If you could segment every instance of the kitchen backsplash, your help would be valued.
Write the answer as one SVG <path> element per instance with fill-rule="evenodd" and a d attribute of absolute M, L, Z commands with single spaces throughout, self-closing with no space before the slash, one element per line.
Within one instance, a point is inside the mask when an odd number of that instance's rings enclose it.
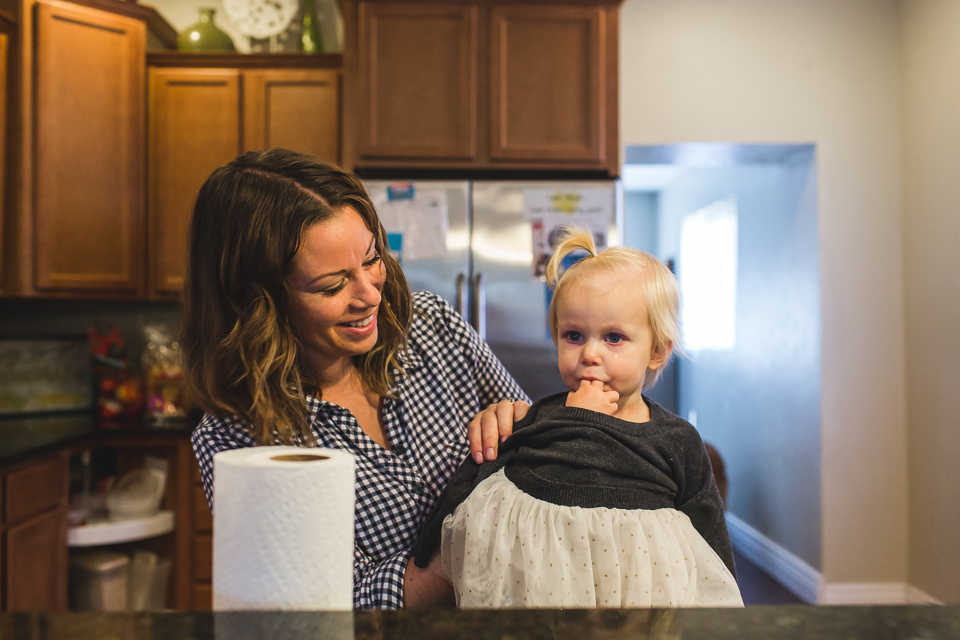
<path fill-rule="evenodd" d="M 0 300 L 0 338 L 29 337 L 55 337 L 84 335 L 88 327 L 96 323 L 115 325 L 124 337 L 128 360 L 133 367 L 139 369 L 142 355 L 146 345 L 143 327 L 159 324 L 168 326 L 175 337 L 179 330 L 179 308 L 177 303 L 169 302 L 123 301 L 93 301 L 7 298 Z"/>

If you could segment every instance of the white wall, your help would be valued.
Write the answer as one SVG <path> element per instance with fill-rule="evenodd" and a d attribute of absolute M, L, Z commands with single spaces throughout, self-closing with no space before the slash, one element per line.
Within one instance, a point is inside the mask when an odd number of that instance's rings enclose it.
<path fill-rule="evenodd" d="M 620 49 L 620 127 L 623 146 L 698 141 L 816 144 L 818 173 L 822 332 L 821 431 L 822 455 L 822 574 L 827 583 L 906 582 L 908 571 L 908 533 L 907 450 L 901 182 L 900 94 L 897 7 L 894 0 L 722 0 L 626 0 L 621 8 Z M 799 516 L 790 526 L 807 527 Z"/>
<path fill-rule="evenodd" d="M 960 68 L 960 3 L 953 0 L 906 0 L 900 3 L 904 85 L 904 226 L 906 339 L 910 448 L 910 583 L 946 602 L 960 602 L 960 473 L 956 458 L 960 450 L 960 264 Z"/>

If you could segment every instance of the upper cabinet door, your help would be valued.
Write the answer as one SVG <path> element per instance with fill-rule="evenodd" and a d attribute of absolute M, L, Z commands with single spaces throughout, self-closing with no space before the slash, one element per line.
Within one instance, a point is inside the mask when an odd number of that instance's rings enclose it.
<path fill-rule="evenodd" d="M 504 5 L 491 6 L 490 60 L 490 157 L 496 160 L 541 160 L 602 162 L 605 158 L 606 107 L 608 83 L 607 11 L 600 7 L 580 6 Z"/>
<path fill-rule="evenodd" d="M 9 37 L 7 33 L 0 31 L 0 293 L 3 292 L 8 275 L 5 271 L 5 245 L 8 240 L 3 233 L 7 226 L 6 219 L 6 185 L 8 178 L 6 149 L 7 151 L 7 112 L 8 90 L 8 57 Z M 5 22 L 0 19 L 0 29 L 6 28 Z M 2 602 L 2 592 L 0 592 L 0 602 Z"/>
<path fill-rule="evenodd" d="M 176 297 L 181 291 L 187 256 L 188 225 L 199 189 L 208 176 L 218 167 L 234 159 L 240 152 L 240 72 L 235 69 L 190 69 L 152 68 L 150 73 L 149 184 L 148 210 L 149 220 L 149 264 L 150 298 Z"/>
<path fill-rule="evenodd" d="M 145 52 L 145 27 L 142 21 L 78 5 L 48 0 L 38 0 L 36 7 L 36 94 L 34 203 L 34 286 L 39 290 L 135 297 L 144 292 Z"/>
<path fill-rule="evenodd" d="M 318 156 L 329 161 L 340 162 L 339 111 L 339 71 L 327 69 L 258 69 L 243 71 L 244 99 L 243 146 L 245 150 L 258 150 L 276 147 L 281 147 Z"/>
<path fill-rule="evenodd" d="M 359 157 L 365 158 L 450 159 L 473 160 L 477 154 L 478 124 L 478 6 L 466 3 L 360 2 L 358 6 L 358 116 L 357 131 Z"/>

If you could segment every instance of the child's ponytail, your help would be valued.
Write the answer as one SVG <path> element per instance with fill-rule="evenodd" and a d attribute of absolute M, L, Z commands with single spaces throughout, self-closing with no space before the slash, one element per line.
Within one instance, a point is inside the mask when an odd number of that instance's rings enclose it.
<path fill-rule="evenodd" d="M 586 251 L 590 257 L 596 257 L 598 254 L 592 234 L 580 227 L 568 226 L 564 230 L 561 240 L 555 248 L 546 268 L 547 283 L 551 289 L 555 289 L 563 274 L 561 270 L 565 258 L 576 251 Z"/>

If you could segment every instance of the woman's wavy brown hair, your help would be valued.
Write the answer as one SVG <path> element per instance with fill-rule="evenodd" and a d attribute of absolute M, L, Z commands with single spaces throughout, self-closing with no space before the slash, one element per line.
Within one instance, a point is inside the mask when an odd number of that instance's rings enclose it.
<path fill-rule="evenodd" d="M 189 251 L 183 298 L 181 340 L 187 389 L 194 402 L 204 411 L 220 416 L 238 415 L 247 425 L 258 444 L 316 444 L 308 424 L 305 394 L 321 394 L 324 381 L 303 366 L 300 338 L 289 316 L 285 276 L 289 273 L 306 229 L 338 214 L 344 207 L 352 207 L 361 215 L 375 239 L 375 245 L 387 272 L 378 315 L 378 341 L 370 352 L 353 358 L 365 385 L 381 396 L 391 395 L 392 368 L 400 368 L 398 353 L 405 348 L 412 310 L 411 295 L 399 264 L 388 254 L 386 234 L 362 182 L 355 175 L 332 163 L 283 149 L 247 153 L 213 172 L 200 189 L 189 229 Z"/>

